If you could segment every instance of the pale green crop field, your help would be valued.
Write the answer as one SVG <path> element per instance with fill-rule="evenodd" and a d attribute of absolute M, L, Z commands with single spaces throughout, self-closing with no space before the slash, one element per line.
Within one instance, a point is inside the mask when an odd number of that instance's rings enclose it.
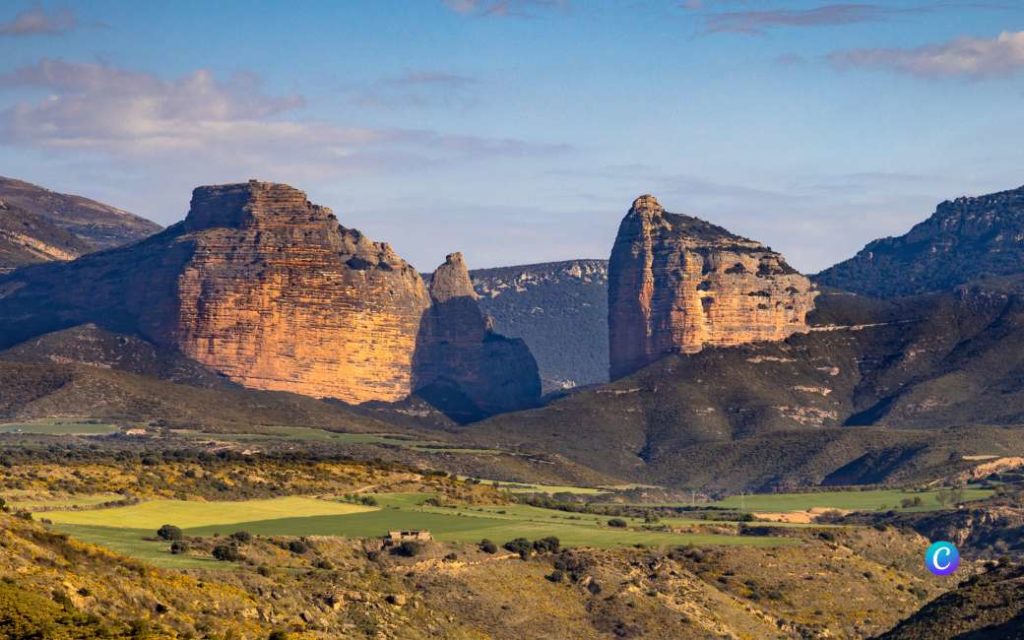
<path fill-rule="evenodd" d="M 153 500 L 129 506 L 85 511 L 47 512 L 45 517 L 56 523 L 107 527 L 144 529 L 153 532 L 164 524 L 171 524 L 182 528 L 199 527 L 211 525 L 230 525 L 235 523 L 286 518 L 353 514 L 375 510 L 371 507 L 299 496 L 281 498 L 230 502 L 212 502 L 165 500 Z"/>
<path fill-rule="evenodd" d="M 124 496 L 113 493 L 105 493 L 59 496 L 55 496 L 24 491 L 10 491 L 0 494 L 12 508 L 30 511 L 41 511 L 53 509 L 57 510 L 94 507 L 105 503 L 123 500 Z"/>
<path fill-rule="evenodd" d="M 893 489 L 888 490 L 842 491 L 778 494 L 757 494 L 741 496 L 732 496 L 711 505 L 718 507 L 748 511 L 775 512 L 800 511 L 815 508 L 870 511 L 881 510 L 908 510 L 912 511 L 937 510 L 949 507 L 940 504 L 937 499 L 938 491 L 934 490 L 918 492 Z M 963 491 L 963 500 L 977 500 L 990 497 L 994 493 L 991 489 L 968 488 Z M 921 506 L 904 508 L 900 504 L 903 499 L 912 499 L 919 496 L 922 502 Z"/>

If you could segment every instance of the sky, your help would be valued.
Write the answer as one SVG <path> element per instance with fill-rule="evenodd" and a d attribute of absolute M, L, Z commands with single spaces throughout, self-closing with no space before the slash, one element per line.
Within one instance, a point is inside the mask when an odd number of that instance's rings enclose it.
<path fill-rule="evenodd" d="M 1024 3 L 1016 1 L 856 0 L 411 0 L 322 1 L 30 2 L 7 0 L 0 4 L 0 173 L 122 207 L 165 225 L 184 218 L 194 186 L 258 179 L 293 184 L 336 212 L 341 223 L 390 244 L 417 268 L 429 272 L 450 252 L 463 251 L 471 268 L 607 256 L 619 222 L 636 196 L 651 192 L 669 211 L 702 217 L 781 251 L 796 269 L 812 273 L 850 256 L 875 237 L 902 234 L 946 199 L 1019 187 L 1024 181 Z"/>

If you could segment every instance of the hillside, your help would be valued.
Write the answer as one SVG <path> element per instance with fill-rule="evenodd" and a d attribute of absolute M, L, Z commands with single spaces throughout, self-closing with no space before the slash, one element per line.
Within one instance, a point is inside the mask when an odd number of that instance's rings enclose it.
<path fill-rule="evenodd" d="M 58 193 L 20 180 L 0 176 L 0 200 L 12 207 L 43 219 L 71 234 L 94 250 L 102 250 L 134 242 L 160 231 L 161 226 L 128 212 L 81 196 Z"/>
<path fill-rule="evenodd" d="M 503 335 L 524 339 L 537 361 L 545 392 L 604 382 L 608 379 L 607 260 L 573 260 L 569 261 L 474 270 L 470 271 L 481 309 L 493 319 L 495 330 Z"/>
<path fill-rule="evenodd" d="M 1024 431 L 1000 429 L 967 431 L 955 442 L 930 430 L 969 425 L 1017 425 L 1024 421 L 1024 390 L 1019 383 L 1024 349 L 1011 346 L 1024 344 L 1024 300 L 1010 288 L 979 285 L 953 293 L 889 302 L 836 293 L 820 296 L 810 333 L 793 336 L 785 342 L 755 344 L 666 357 L 635 374 L 601 388 L 584 390 L 534 411 L 496 417 L 472 428 L 476 439 L 558 452 L 601 471 L 686 486 L 712 485 L 721 488 L 763 488 L 822 482 L 881 482 L 905 475 L 920 475 L 928 466 L 918 457 L 925 454 L 939 461 L 959 450 L 1008 455 L 1021 450 Z M 887 428 L 866 430 L 864 424 Z"/>
<path fill-rule="evenodd" d="M 1007 565 L 994 568 L 985 573 L 967 579 L 955 589 L 930 602 L 919 611 L 887 633 L 877 637 L 881 640 L 981 640 L 985 639 L 1018 640 L 1024 637 L 1024 567 L 1017 565 Z"/>
<path fill-rule="evenodd" d="M 25 265 L 56 260 L 70 260 L 92 250 L 92 246 L 82 239 L 45 218 L 28 212 L 0 199 L 0 275 Z"/>
<path fill-rule="evenodd" d="M 1015 274 L 1024 271 L 1024 246 L 1020 243 L 1024 234 L 1024 187 L 977 197 L 963 197 L 941 203 L 928 219 L 916 225 L 904 236 L 884 238 L 871 242 L 853 257 L 819 273 L 814 279 L 820 284 L 868 295 L 889 297 L 945 290 L 981 277 Z"/>

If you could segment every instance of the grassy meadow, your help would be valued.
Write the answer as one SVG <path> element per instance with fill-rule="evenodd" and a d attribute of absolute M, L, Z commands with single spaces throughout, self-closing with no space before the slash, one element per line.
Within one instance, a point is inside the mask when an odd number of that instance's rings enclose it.
<path fill-rule="evenodd" d="M 799 493 L 758 494 L 735 495 L 711 504 L 712 506 L 751 512 L 780 512 L 803 511 L 811 509 L 832 509 L 858 511 L 895 510 L 912 510 L 916 511 L 937 510 L 950 507 L 939 502 L 939 490 L 913 491 L 897 489 L 881 489 L 858 491 L 854 490 Z M 963 500 L 980 500 L 990 497 L 993 493 L 991 489 L 969 488 L 963 490 Z M 906 507 L 901 506 L 902 500 L 912 500 L 916 497 L 921 499 L 921 505 Z"/>

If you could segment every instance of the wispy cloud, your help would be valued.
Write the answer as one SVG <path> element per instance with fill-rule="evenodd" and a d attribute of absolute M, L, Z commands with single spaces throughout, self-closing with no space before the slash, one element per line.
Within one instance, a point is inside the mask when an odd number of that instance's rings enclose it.
<path fill-rule="evenodd" d="M 70 9 L 60 9 L 48 14 L 41 6 L 19 12 L 9 21 L 0 23 L 0 36 L 62 35 L 74 29 L 79 24 L 76 16 Z"/>
<path fill-rule="evenodd" d="M 926 8 L 902 8 L 888 7 L 876 4 L 848 3 L 844 4 L 830 4 L 808 9 L 783 9 L 732 11 L 712 13 L 704 16 L 704 32 L 709 33 L 734 33 L 756 35 L 778 28 L 822 27 L 880 21 L 896 15 L 927 10 Z M 699 3 L 686 6 L 692 9 L 699 9 L 703 5 Z"/>
<path fill-rule="evenodd" d="M 539 11 L 553 9 L 567 10 L 569 6 L 569 0 L 442 0 L 446 7 L 458 13 L 470 15 L 505 17 L 529 17 L 534 15 Z"/>
<path fill-rule="evenodd" d="M 9 89 L 40 88 L 48 94 L 38 102 L 19 102 L 0 112 L 0 142 L 52 150 L 98 152 L 124 157 L 175 158 L 180 162 L 186 156 L 208 163 L 260 166 L 295 163 L 317 172 L 364 166 L 404 166 L 482 156 L 518 156 L 560 152 L 562 147 L 501 138 L 490 138 L 420 129 L 360 127 L 303 119 L 296 113 L 306 103 L 300 95 L 278 96 L 267 94 L 254 74 L 239 74 L 223 82 L 207 70 L 198 70 L 173 80 L 102 64 L 70 62 L 50 59 L 0 76 L 0 93 Z M 432 79 L 422 75 L 412 79 L 427 83 Z"/>
<path fill-rule="evenodd" d="M 963 37 L 944 43 L 913 48 L 886 48 L 858 49 L 835 52 L 828 57 L 829 61 L 838 68 L 875 68 L 925 77 L 959 77 L 976 79 L 1010 75 L 1024 70 L 1024 31 L 1014 32 L 1004 32 L 993 38 Z"/>
<path fill-rule="evenodd" d="M 474 77 L 444 71 L 428 70 L 415 70 L 393 77 L 385 78 L 354 94 L 354 102 L 360 106 L 375 107 L 419 107 L 435 105 L 451 106 L 468 103 L 472 99 L 471 89 L 480 82 Z"/>

